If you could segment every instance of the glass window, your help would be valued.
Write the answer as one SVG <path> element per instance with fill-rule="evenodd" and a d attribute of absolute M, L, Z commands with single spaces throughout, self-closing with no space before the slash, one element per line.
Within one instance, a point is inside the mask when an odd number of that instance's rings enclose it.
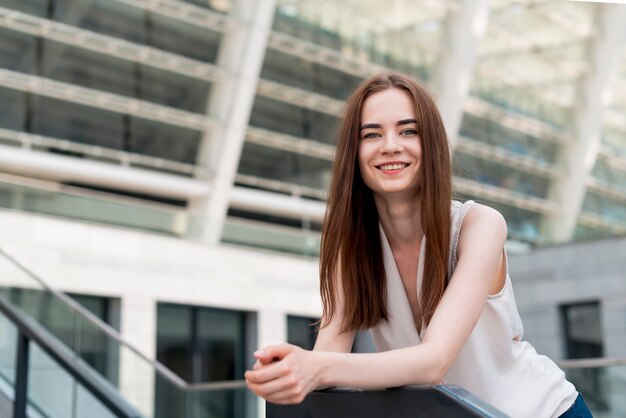
<path fill-rule="evenodd" d="M 550 142 L 516 130 L 508 128 L 490 120 L 478 117 L 465 113 L 463 117 L 460 134 L 468 138 L 500 147 L 512 153 L 524 156 L 529 156 L 534 158 L 539 162 L 547 164 L 553 164 L 557 155 L 557 148 L 556 144 Z"/>
<path fill-rule="evenodd" d="M 26 97 L 24 93 L 15 90 L 0 88 L 0 127 L 2 128 L 20 131 L 25 130 L 26 116 Z"/>
<path fill-rule="evenodd" d="M 279 51 L 268 49 L 266 53 L 263 67 L 261 77 L 302 89 L 338 99 L 344 100 L 360 83 L 361 79 L 350 75 Z"/>
<path fill-rule="evenodd" d="M 317 336 L 317 319 L 308 317 L 293 316 L 289 315 L 287 318 L 287 339 L 288 343 L 296 345 L 307 350 L 312 350 L 314 346 Z"/>
<path fill-rule="evenodd" d="M 32 133 L 64 139 L 81 143 L 96 145 L 116 149 L 123 149 L 125 133 L 124 132 L 123 115 L 107 111 L 40 96 L 33 96 L 32 117 Z"/>
<path fill-rule="evenodd" d="M 26 311 L 57 338 L 79 355 L 83 360 L 113 383 L 118 382 L 118 376 L 119 354 L 117 346 L 110 344 L 109 340 L 101 330 L 90 322 L 81 318 L 73 309 L 51 294 L 34 289 L 30 290 L 12 287 L 9 291 L 9 297 L 12 302 Z M 113 319 L 119 317 L 119 312 L 114 312 L 111 299 L 103 297 L 76 295 L 69 295 L 78 302 L 86 304 L 86 308 L 100 319 L 115 327 L 120 325 Z"/>
<path fill-rule="evenodd" d="M 572 359 L 580 358 L 603 357 L 603 342 L 602 327 L 599 302 L 595 301 L 586 303 L 570 304 L 561 306 L 561 312 L 563 324 L 564 338 L 566 357 Z"/>
<path fill-rule="evenodd" d="M 140 66 L 138 69 L 137 92 L 137 98 L 167 106 L 201 114 L 206 114 L 207 105 L 211 84 L 205 81 L 200 80 L 172 73 L 147 66 Z"/>
<path fill-rule="evenodd" d="M 246 312 L 160 303 L 157 306 L 157 360 L 162 363 L 188 382 L 194 383 L 243 379 L 245 369 L 246 327 Z M 245 403 L 243 391 L 219 391 L 194 400 L 194 410 L 202 416 L 244 417 Z M 175 406 L 162 397 L 168 393 L 169 386 L 160 380 L 156 381 L 155 409 L 156 417 L 167 417 L 176 416 Z"/>
<path fill-rule="evenodd" d="M 43 76 L 49 78 L 85 87 L 131 97 L 135 96 L 134 64 L 130 62 L 52 41 L 44 41 L 43 56 Z"/>
<path fill-rule="evenodd" d="M 602 324 L 600 312 L 600 305 L 598 301 L 582 303 L 567 304 L 560 307 L 563 336 L 563 343 L 566 358 L 571 359 L 604 357 Z M 586 402 L 595 409 L 606 410 L 608 406 L 607 394 L 611 392 L 606 387 L 605 368 L 578 368 L 580 369 L 567 369 L 568 377 L 576 383 L 577 388 L 581 393 L 585 393 Z"/>
<path fill-rule="evenodd" d="M 82 321 L 80 328 L 80 350 L 81 356 L 86 362 L 103 375 L 108 377 L 111 382 L 118 383 L 119 357 L 119 353 L 116 345 L 111 339 L 107 338 L 106 334 L 94 325 L 86 321 Z M 99 296 L 72 294 L 67 294 L 73 299 L 80 304 L 97 317 L 114 328 L 119 331 L 119 303 L 115 303 L 113 299 Z"/>
<path fill-rule="evenodd" d="M 222 13 L 228 13 L 232 6 L 232 0 L 182 0 L 182 1 L 201 7 L 208 9 L 215 12 Z"/>
<path fill-rule="evenodd" d="M 591 212 L 607 219 L 607 220 L 619 223 L 626 221 L 626 208 L 622 203 L 597 194 L 594 191 L 590 190 L 586 193 L 583 203 L 583 211 Z"/>
<path fill-rule="evenodd" d="M 41 17 L 46 17 L 51 4 L 54 0 L 2 0 L 0 3 L 0 7 L 8 8 L 16 10 L 33 15 Z"/>
<path fill-rule="evenodd" d="M 145 43 L 146 35 L 145 15 L 143 10 L 116 1 L 104 0 L 55 0 L 53 19 L 74 26 L 141 44 Z"/>
<path fill-rule="evenodd" d="M 491 185 L 534 197 L 543 198 L 547 195 L 549 186 L 549 180 L 545 178 L 529 173 L 522 171 L 513 169 L 509 166 L 479 158 L 457 151 L 454 155 L 453 172 L 455 175 L 477 181 L 481 183 Z"/>
<path fill-rule="evenodd" d="M 3 68 L 24 73 L 33 74 L 37 72 L 36 38 L 30 35 L 20 33 L 4 28 L 0 28 L 0 68 Z"/>
<path fill-rule="evenodd" d="M 252 126 L 258 127 L 281 133 L 314 140 L 328 144 L 335 144 L 336 132 L 339 125 L 339 121 L 336 117 L 271 99 L 259 96 L 256 96 L 249 123 Z"/>
<path fill-rule="evenodd" d="M 148 44 L 157 48 L 201 61 L 213 63 L 217 60 L 218 51 L 221 34 L 206 27 L 201 27 L 187 24 L 157 15 L 150 15 L 150 19 L 148 25 Z"/>
<path fill-rule="evenodd" d="M 252 143 L 245 143 L 243 149 L 239 166 L 238 173 L 289 183 L 302 186 L 325 190 L 328 184 L 332 165 L 330 161 L 322 160 L 304 155 L 274 148 L 267 147 Z"/>
<path fill-rule="evenodd" d="M 195 161 L 201 136 L 200 132 L 194 130 L 177 127 L 157 122 L 133 117 L 129 117 L 129 138 L 125 149 L 133 152 L 176 161 L 193 164 Z"/>

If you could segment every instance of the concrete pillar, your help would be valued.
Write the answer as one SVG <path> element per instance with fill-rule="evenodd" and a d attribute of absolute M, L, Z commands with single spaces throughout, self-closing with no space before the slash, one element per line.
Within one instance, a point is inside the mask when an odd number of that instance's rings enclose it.
<path fill-rule="evenodd" d="M 222 122 L 219 126 L 207 128 L 203 136 L 197 159 L 197 163 L 208 168 L 210 174 L 211 190 L 209 198 L 192 201 L 191 208 L 193 213 L 203 218 L 206 226 L 202 232 L 203 238 L 210 242 L 219 242 L 229 202 L 229 195 L 233 185 L 252 107 L 274 14 L 275 0 L 237 0 L 233 3 L 231 18 L 235 21 L 230 23 L 222 36 L 217 65 L 232 74 L 213 85 L 206 113 Z"/>
<path fill-rule="evenodd" d="M 589 52 L 589 63 L 590 71 L 582 78 L 578 88 L 577 100 L 574 106 L 571 127 L 573 134 L 573 140 L 563 146 L 560 156 L 560 164 L 566 171 L 553 182 L 548 198 L 558 204 L 560 211 L 545 218 L 542 225 L 542 235 L 552 242 L 566 242 L 572 239 L 586 191 L 586 182 L 595 164 L 601 139 L 603 116 L 604 111 L 610 101 L 611 89 L 617 77 L 622 55 L 622 49 L 626 35 L 626 5 L 610 4 L 597 4 L 595 20 L 596 35 L 591 38 Z"/>
<path fill-rule="evenodd" d="M 258 313 L 257 319 L 258 321 L 258 332 L 257 336 L 258 340 L 258 348 L 261 348 L 265 346 L 282 343 L 287 341 L 287 317 L 285 313 L 280 311 L 262 310 Z M 258 418 L 265 418 L 265 401 L 260 400 L 258 404 Z"/>
<path fill-rule="evenodd" d="M 146 356 L 152 359 L 156 358 L 156 302 L 153 298 L 137 296 L 125 296 L 121 301 L 120 308 L 121 324 L 120 331 L 123 339 Z M 154 408 L 154 396 L 155 382 L 154 367 L 127 347 L 120 347 L 119 384 L 121 394 L 145 416 L 153 416 Z"/>
<path fill-rule="evenodd" d="M 453 147 L 458 135 L 463 114 L 464 103 L 469 91 L 479 42 L 486 29 L 488 18 L 488 0 L 467 0 L 461 4 L 451 7 L 446 18 L 437 66 L 434 72 L 432 86 L 436 96 L 438 107 L 442 115 L 450 143 Z"/>

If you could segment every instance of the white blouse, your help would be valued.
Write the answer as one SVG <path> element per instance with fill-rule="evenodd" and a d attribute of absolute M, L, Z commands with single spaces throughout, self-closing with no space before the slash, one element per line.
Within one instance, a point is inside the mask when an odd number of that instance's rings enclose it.
<path fill-rule="evenodd" d="M 522 341 L 523 327 L 515 302 L 507 261 L 506 282 L 499 294 L 489 295 L 482 313 L 474 329 L 441 383 L 459 385 L 512 417 L 528 418 L 557 417 L 571 407 L 577 396 L 576 388 L 565 379 L 563 371 L 547 357 L 538 354 L 528 342 Z M 379 352 L 420 344 L 424 329 L 418 335 L 409 303 L 390 245 L 381 227 L 380 232 L 387 283 L 387 304 L 390 317 L 388 322 L 382 321 L 371 330 L 375 346 Z M 452 222 L 450 258 L 447 277 L 451 277 L 457 262 L 456 249 L 464 216 L 475 202 L 469 201 L 464 203 L 453 201 L 451 211 Z M 426 236 L 421 244 L 417 275 L 418 299 L 423 276 Z"/>

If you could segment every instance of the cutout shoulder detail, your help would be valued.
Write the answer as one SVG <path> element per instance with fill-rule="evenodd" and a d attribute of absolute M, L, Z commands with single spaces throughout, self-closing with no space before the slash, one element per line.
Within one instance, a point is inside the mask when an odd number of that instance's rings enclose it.
<path fill-rule="evenodd" d="M 448 272 L 448 281 L 451 278 L 457 263 L 457 249 L 461 228 L 465 217 L 468 212 L 475 204 L 474 200 L 469 200 L 463 203 L 453 200 L 451 210 L 452 224 L 450 250 Z"/>

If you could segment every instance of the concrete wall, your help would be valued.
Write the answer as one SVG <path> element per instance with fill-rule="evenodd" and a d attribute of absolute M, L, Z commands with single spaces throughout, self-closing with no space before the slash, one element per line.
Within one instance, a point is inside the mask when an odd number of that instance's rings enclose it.
<path fill-rule="evenodd" d="M 596 301 L 600 303 L 600 311 L 605 356 L 610 357 L 626 356 L 626 238 L 615 238 L 596 241 L 582 242 L 538 249 L 525 254 L 510 255 L 510 272 L 518 306 L 525 328 L 525 339 L 531 342 L 541 354 L 545 354 L 554 359 L 561 359 L 565 355 L 559 313 L 559 305 L 581 302 Z"/>

